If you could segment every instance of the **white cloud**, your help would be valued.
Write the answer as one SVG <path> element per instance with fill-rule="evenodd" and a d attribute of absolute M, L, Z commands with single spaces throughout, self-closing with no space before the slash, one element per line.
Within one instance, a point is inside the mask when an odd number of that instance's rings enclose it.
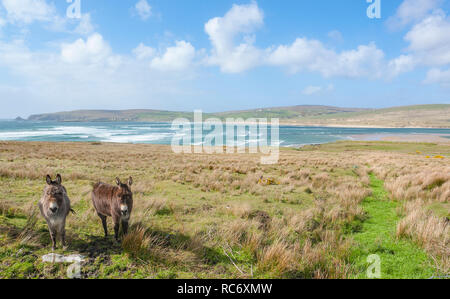
<path fill-rule="evenodd" d="M 329 92 L 334 90 L 334 86 L 333 84 L 329 84 L 329 85 L 324 87 L 320 86 L 307 86 L 304 90 L 303 88 L 302 94 L 305 95 L 309 96 L 324 92 Z"/>
<path fill-rule="evenodd" d="M 356 50 L 345 51 L 340 53 L 335 52 L 326 48 L 320 41 L 303 38 L 299 38 L 291 45 L 283 45 L 276 48 L 270 55 L 268 60 L 271 65 L 287 67 L 291 73 L 296 73 L 302 71 L 320 72 L 324 77 L 332 77 L 336 76 L 353 78 L 362 77 L 369 77 L 373 78 L 380 77 L 383 71 L 384 57 L 383 51 L 377 48 L 374 43 L 359 46 Z"/>
<path fill-rule="evenodd" d="M 444 87 L 450 87 L 450 69 L 444 71 L 435 68 L 430 70 L 427 73 L 426 80 L 425 78 L 424 83 L 430 84 L 437 83 Z"/>
<path fill-rule="evenodd" d="M 16 111 L 10 113 L 24 114 L 69 109 L 77 109 L 81 107 L 97 109 L 106 106 L 115 109 L 123 108 L 124 99 L 133 99 L 126 103 L 128 108 L 139 108 L 147 106 L 159 107 L 175 102 L 180 98 L 195 94 L 189 80 L 190 72 L 164 73 L 150 69 L 149 64 L 138 60 L 132 55 L 119 55 L 113 52 L 107 41 L 97 32 L 84 39 L 79 39 L 72 42 L 58 45 L 52 44 L 45 50 L 33 50 L 28 47 L 26 42 L 22 40 L 14 40 L 4 41 L 0 38 L 0 69 L 8 74 L 7 79 L 0 84 L 0 98 L 14 98 L 17 107 Z"/>
<path fill-rule="evenodd" d="M 322 87 L 320 86 L 309 86 L 305 88 L 302 92 L 302 94 L 307 95 L 312 95 L 317 93 L 321 91 L 322 91 Z"/>
<path fill-rule="evenodd" d="M 406 49 L 406 53 L 390 61 L 388 65 L 389 76 L 394 77 L 402 73 L 413 71 L 416 67 L 433 67 L 427 74 L 424 84 L 438 83 L 442 85 L 449 85 L 448 81 L 449 71 L 442 71 L 438 68 L 450 65 L 450 19 L 443 10 L 438 8 L 442 1 L 432 0 L 417 0 L 413 1 L 405 0 L 399 8 L 396 17 L 399 22 L 401 21 L 401 25 L 415 23 L 403 38 L 410 44 Z"/>
<path fill-rule="evenodd" d="M 400 56 L 396 58 L 389 61 L 388 68 L 388 76 L 392 78 L 397 76 L 403 73 L 412 71 L 416 66 L 417 62 L 414 56 L 410 55 L 400 55 Z"/>
<path fill-rule="evenodd" d="M 72 43 L 68 44 L 62 44 L 61 49 L 61 57 L 62 61 L 67 63 L 74 64 L 81 64 L 90 65 L 99 64 L 113 66 L 117 66 L 120 62 L 120 58 L 117 56 L 112 54 L 112 51 L 108 43 L 105 42 L 100 34 L 94 33 L 85 40 L 79 39 Z"/>
<path fill-rule="evenodd" d="M 83 14 L 79 21 L 72 22 L 64 16 L 60 16 L 57 12 L 55 6 L 46 0 L 0 0 L 6 11 L 5 15 L 6 19 L 2 21 L 0 18 L 0 26 L 7 24 L 7 23 L 22 27 L 23 26 L 30 25 L 36 22 L 40 22 L 43 23 L 45 29 L 50 31 L 72 33 L 82 35 L 88 35 L 94 32 L 94 26 L 92 23 L 90 14 L 88 13 Z M 77 26 L 72 27 L 73 23 Z"/>
<path fill-rule="evenodd" d="M 151 68 L 161 71 L 180 71 L 188 69 L 191 66 L 196 54 L 195 48 L 188 42 L 184 41 L 177 41 L 175 46 L 167 48 L 164 54 L 161 55 L 152 59 L 151 64 Z"/>
<path fill-rule="evenodd" d="M 412 28 L 407 32 L 403 39 L 409 43 L 405 53 L 396 58 L 388 62 L 388 77 L 392 78 L 402 73 L 413 71 L 416 67 L 441 67 L 450 64 L 450 20 L 439 6 L 444 2 L 441 0 L 404 0 L 399 7 L 395 16 L 391 17 L 388 21 L 388 25 L 395 29 L 407 25 L 412 24 Z M 436 68 L 429 71 L 425 83 L 439 83 L 441 77 L 445 77 L 445 73 Z"/>
<path fill-rule="evenodd" d="M 263 49 L 254 46 L 255 37 L 253 32 L 264 24 L 264 14 L 255 1 L 247 5 L 235 5 L 222 17 L 217 17 L 210 20 L 205 24 L 205 30 L 211 41 L 213 48 L 207 62 L 211 65 L 218 65 L 223 73 L 239 73 L 259 66 L 268 65 L 285 67 L 292 73 L 303 71 L 319 72 L 325 77 L 339 76 L 353 78 L 362 77 L 379 78 L 383 70 L 384 58 L 384 53 L 373 44 L 361 45 L 356 49 L 338 53 L 325 47 L 320 41 L 303 38 L 298 38 L 290 45 L 281 45 Z M 235 44 L 238 37 L 242 37 L 240 43 Z"/>
<path fill-rule="evenodd" d="M 417 24 L 406 34 L 405 39 L 410 42 L 409 49 L 415 51 L 428 50 L 437 47 L 439 47 L 443 44 L 447 44 L 450 40 L 450 24 L 444 13 L 440 13 L 429 16 L 421 22 Z"/>
<path fill-rule="evenodd" d="M 9 21 L 29 24 L 35 21 L 54 21 L 56 16 L 56 12 L 54 6 L 49 4 L 44 0 L 2 0 L 2 3 L 7 13 L 7 17 Z"/>
<path fill-rule="evenodd" d="M 155 55 L 156 52 L 154 48 L 146 46 L 142 43 L 140 43 L 134 50 L 133 48 L 133 53 L 136 57 L 138 60 L 142 60 L 146 59 L 151 58 Z"/>
<path fill-rule="evenodd" d="M 139 0 L 141 1 L 137 2 L 135 6 L 135 10 L 142 20 L 146 20 L 152 16 L 152 8 L 148 3 L 146 0 Z"/>
<path fill-rule="evenodd" d="M 0 38 L 2 35 L 2 30 L 1 32 L 2 28 L 6 25 L 6 20 L 4 20 L 1 16 L 0 18 Z"/>
<path fill-rule="evenodd" d="M 208 63 L 212 65 L 218 65 L 223 72 L 234 73 L 245 71 L 259 64 L 261 59 L 262 51 L 258 49 L 253 45 L 254 41 L 253 31 L 263 25 L 263 12 L 259 8 L 255 1 L 247 5 L 233 5 L 231 9 L 226 13 L 224 17 L 217 17 L 210 20 L 205 24 L 205 30 L 211 41 L 213 48 L 211 55 L 208 59 Z M 243 36 L 241 44 L 235 45 L 234 41 L 239 36 Z"/>
<path fill-rule="evenodd" d="M 320 41 L 314 40 L 309 40 L 305 38 L 297 38 L 295 42 L 290 45 L 282 45 L 277 47 L 269 56 L 269 64 L 288 67 L 292 73 L 295 73 L 309 68 L 311 70 L 318 69 L 322 65 L 326 64 L 326 60 L 335 55 L 334 51 L 327 50 Z"/>
<path fill-rule="evenodd" d="M 410 43 L 408 49 L 410 51 L 420 60 L 422 64 L 434 66 L 442 66 L 450 63 L 450 19 L 441 11 L 428 17 L 416 25 L 406 35 L 404 39 Z"/>
<path fill-rule="evenodd" d="M 404 0 L 401 4 L 397 10 L 396 14 L 392 17 L 388 19 L 388 26 L 394 29 L 416 22 L 420 21 L 432 11 L 440 6 L 443 1 L 441 0 Z"/>
<path fill-rule="evenodd" d="M 92 33 L 93 31 L 94 33 L 94 25 L 92 24 L 91 17 L 89 13 L 85 13 L 87 14 L 82 14 L 81 18 L 79 23 L 75 29 L 74 32 L 79 34 L 82 35 L 87 35 Z"/>
<path fill-rule="evenodd" d="M 341 42 L 343 41 L 343 37 L 340 31 L 336 30 L 335 30 L 328 32 L 328 37 L 337 42 Z"/>

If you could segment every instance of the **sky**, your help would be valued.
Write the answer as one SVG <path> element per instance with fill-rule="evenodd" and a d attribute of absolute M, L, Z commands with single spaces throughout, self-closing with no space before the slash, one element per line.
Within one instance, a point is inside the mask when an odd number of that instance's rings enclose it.
<path fill-rule="evenodd" d="M 83 109 L 154 109 L 184 111 L 199 109 L 208 112 L 299 105 L 328 105 L 346 107 L 377 108 L 419 104 L 450 103 L 450 0 L 348 0 L 344 1 L 322 0 L 213 0 L 0 0 L 0 118 L 27 117 L 32 114 Z M 380 18 L 374 17 L 376 12 L 380 12 Z"/>

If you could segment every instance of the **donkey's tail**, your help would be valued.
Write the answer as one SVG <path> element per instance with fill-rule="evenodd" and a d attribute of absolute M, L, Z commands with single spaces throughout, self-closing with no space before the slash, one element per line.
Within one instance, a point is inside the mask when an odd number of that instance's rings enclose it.
<path fill-rule="evenodd" d="M 76 215 L 76 212 L 72 209 L 70 209 L 70 212 L 75 215 Z"/>

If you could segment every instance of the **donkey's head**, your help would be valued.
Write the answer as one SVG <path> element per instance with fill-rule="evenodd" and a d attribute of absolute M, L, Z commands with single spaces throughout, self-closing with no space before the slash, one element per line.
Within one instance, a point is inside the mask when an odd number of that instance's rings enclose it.
<path fill-rule="evenodd" d="M 62 185 L 62 179 L 60 174 L 57 174 L 55 182 L 51 178 L 48 174 L 46 178 L 47 185 L 44 191 L 44 196 L 47 204 L 48 212 L 51 216 L 52 215 L 56 214 L 61 207 L 64 199 L 65 189 Z"/>
<path fill-rule="evenodd" d="M 131 213 L 132 205 L 132 194 L 131 187 L 133 183 L 133 181 L 132 177 L 129 177 L 128 182 L 124 185 L 118 177 L 116 179 L 116 183 L 119 188 L 117 194 L 116 194 L 122 216 L 126 217 L 127 216 Z"/>

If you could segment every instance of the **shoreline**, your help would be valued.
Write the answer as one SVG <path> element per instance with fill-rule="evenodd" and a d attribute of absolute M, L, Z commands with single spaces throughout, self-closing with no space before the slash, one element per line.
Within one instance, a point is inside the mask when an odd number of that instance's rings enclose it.
<path fill-rule="evenodd" d="M 327 142 L 317 143 L 280 146 L 278 147 L 287 149 L 292 148 L 301 148 L 306 146 L 317 145 L 330 144 L 342 142 L 372 142 L 409 143 L 420 143 L 437 144 L 450 146 L 450 134 L 363 134 L 361 135 L 349 135 L 347 139 L 338 140 Z M 166 146 L 170 148 L 171 144 L 155 143 L 143 143 L 121 142 L 93 141 L 44 141 L 22 140 L 0 140 L 0 143 L 32 143 L 69 144 L 84 144 L 107 145 L 136 145 L 159 146 Z M 448 138 L 442 137 L 443 136 L 448 136 Z M 191 146 L 195 146 L 193 143 Z"/>
<path fill-rule="evenodd" d="M 442 129 L 450 129 L 450 127 L 403 127 L 399 126 L 395 127 L 394 126 L 390 127 L 386 126 L 366 125 L 367 126 L 359 125 L 339 125 L 335 124 L 325 125 L 316 125 L 296 124 L 280 123 L 280 126 L 302 127 L 319 128 L 345 128 L 366 129 L 433 129 L 437 130 Z"/>
<path fill-rule="evenodd" d="M 390 142 L 394 142 L 425 143 L 435 143 L 447 145 L 450 145 L 450 134 L 366 134 L 362 135 L 354 135 L 348 136 L 354 141 L 373 141 Z M 449 137 L 447 138 L 443 136 Z"/>
<path fill-rule="evenodd" d="M 280 122 L 279 125 L 281 126 L 294 127 L 319 128 L 339 128 L 372 129 L 420 129 L 450 129 L 450 126 L 444 127 L 446 126 L 391 126 L 369 125 L 362 125 L 340 124 L 314 124 L 298 123 Z M 62 123 L 60 124 L 75 123 L 79 124 L 88 123 L 141 123 L 164 124 L 171 124 L 171 121 L 32 121 L 28 120 L 18 121 L 14 119 L 0 119 L 0 121 L 16 122 L 23 123 L 31 122 L 42 123 Z M 233 122 L 230 124 L 243 124 L 240 122 Z M 223 123 L 226 123 L 226 120 L 222 120 Z M 270 124 L 269 120 L 266 124 Z M 247 125 L 251 123 L 246 122 Z"/>

